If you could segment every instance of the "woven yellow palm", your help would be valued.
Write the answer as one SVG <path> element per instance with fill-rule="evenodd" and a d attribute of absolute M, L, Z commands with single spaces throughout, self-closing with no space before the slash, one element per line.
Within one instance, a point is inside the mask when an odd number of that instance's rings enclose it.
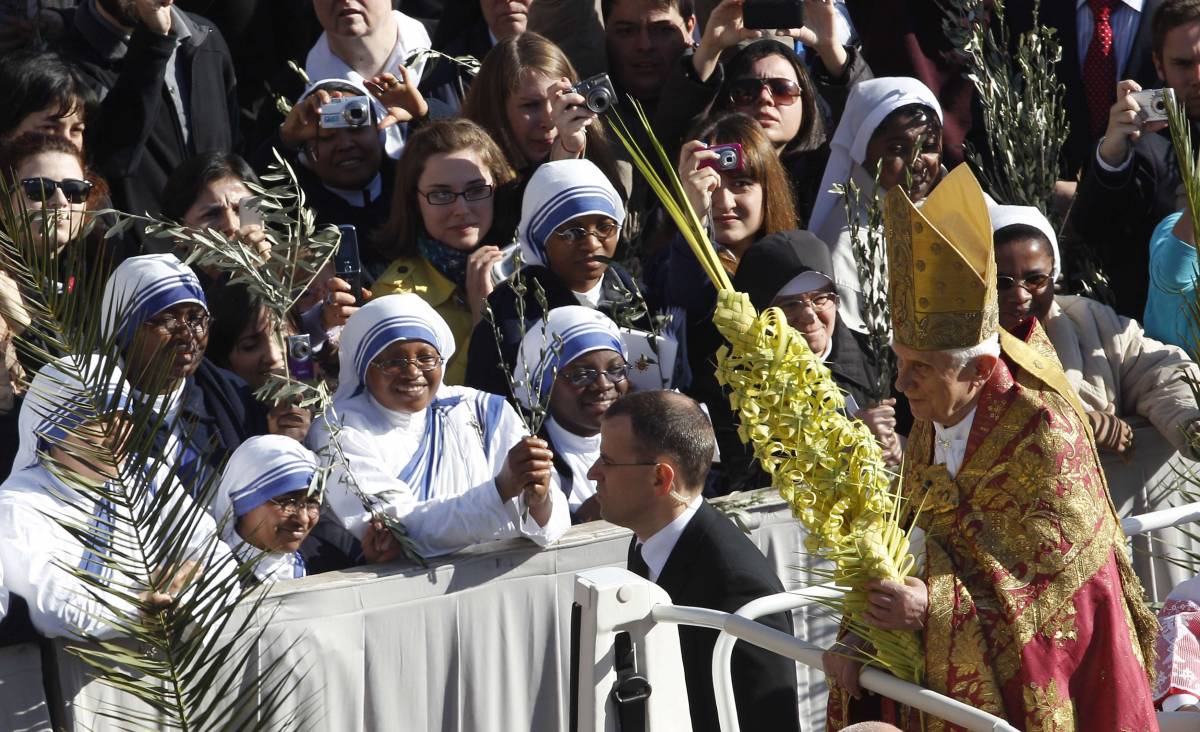
<path fill-rule="evenodd" d="M 831 580 L 848 591 L 835 606 L 846 618 L 849 627 L 875 647 L 872 661 L 902 679 L 919 682 L 924 654 L 915 632 L 876 630 L 862 620 L 867 607 L 865 585 L 874 578 L 901 582 L 914 566 L 901 520 L 902 513 L 879 447 L 865 423 L 843 415 L 844 397 L 826 368 L 776 307 L 758 314 L 745 294 L 735 291 L 681 185 L 639 106 L 629 99 L 638 120 L 653 143 L 665 181 L 618 117 L 612 116 L 613 129 L 677 226 L 718 292 L 714 324 L 731 345 L 719 350 L 717 379 L 731 389 L 731 405 L 740 418 L 740 438 L 751 445 L 758 460 L 807 532 L 806 550 L 835 564 Z"/>
<path fill-rule="evenodd" d="M 717 379 L 731 390 L 731 405 L 740 417 L 739 432 L 807 532 L 806 550 L 833 562 L 832 582 L 848 589 L 839 606 L 853 629 L 875 647 L 875 661 L 898 677 L 919 682 L 923 654 L 915 633 L 903 631 L 881 631 L 862 621 L 867 608 L 865 582 L 876 578 L 901 582 L 914 566 L 905 531 L 900 525 L 900 503 L 891 488 L 892 475 L 885 468 L 881 450 L 864 423 L 843 415 L 844 397 L 828 371 L 776 307 L 757 314 L 745 293 L 721 290 L 713 322 L 730 344 L 717 353 Z"/>

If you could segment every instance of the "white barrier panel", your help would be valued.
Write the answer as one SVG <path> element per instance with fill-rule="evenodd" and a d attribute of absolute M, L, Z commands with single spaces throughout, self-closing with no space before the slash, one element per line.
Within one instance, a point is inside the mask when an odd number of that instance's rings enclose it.
<path fill-rule="evenodd" d="M 50 732 L 51 725 L 42 684 L 42 666 L 39 647 L 30 643 L 0 648 L 0 730 L 7 732 Z"/>
<path fill-rule="evenodd" d="M 541 552 L 527 542 L 504 542 L 435 561 L 428 569 L 394 565 L 320 575 L 277 586 L 254 622 L 261 625 L 274 613 L 259 651 L 262 665 L 281 657 L 298 686 L 296 696 L 311 707 L 302 730 L 567 730 L 570 620 L 576 572 L 596 567 L 624 566 L 631 532 L 599 522 L 573 528 L 556 547 Z M 752 536 L 788 588 L 811 585 L 798 527 L 782 502 L 763 490 L 764 504 L 747 509 Z M 96 704 L 120 702 L 121 693 L 78 682 L 84 676 L 78 662 L 60 651 L 61 676 L 75 704 L 75 719 L 94 720 Z M 821 729 L 827 690 L 822 673 L 801 668 L 799 676 L 801 720 L 806 729 Z M 830 644 L 836 632 L 836 622 L 823 610 L 796 614 L 796 634 L 821 646 Z M 97 732 L 112 728 L 97 720 Z"/>

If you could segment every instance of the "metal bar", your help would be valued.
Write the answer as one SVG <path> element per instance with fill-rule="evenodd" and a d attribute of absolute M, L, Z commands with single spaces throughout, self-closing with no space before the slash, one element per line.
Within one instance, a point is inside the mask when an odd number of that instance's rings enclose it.
<path fill-rule="evenodd" d="M 1121 520 L 1121 526 L 1127 536 L 1165 528 L 1191 522 L 1200 521 L 1200 502 L 1197 502 L 1130 517 Z"/>
<path fill-rule="evenodd" d="M 747 618 L 709 609 L 669 605 L 657 605 L 651 611 L 651 619 L 657 622 L 692 625 L 717 629 L 757 646 L 788 657 L 815 668 L 822 668 L 823 649 Z M 1018 732 L 1015 728 L 997 717 L 931 691 L 901 680 L 875 668 L 863 668 L 860 678 L 861 685 L 867 689 L 976 732 Z"/>

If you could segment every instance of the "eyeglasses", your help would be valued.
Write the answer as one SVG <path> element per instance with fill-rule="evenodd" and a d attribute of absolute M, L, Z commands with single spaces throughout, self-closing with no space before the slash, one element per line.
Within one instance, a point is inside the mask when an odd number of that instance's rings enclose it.
<path fill-rule="evenodd" d="M 598 225 L 595 229 L 588 229 L 581 227 L 572 227 L 557 231 L 553 233 L 567 243 L 575 243 L 581 241 L 591 235 L 601 242 L 609 241 L 617 235 L 622 227 L 611 220 Z"/>
<path fill-rule="evenodd" d="M 270 499 L 267 501 L 281 510 L 285 517 L 289 517 L 298 514 L 302 509 L 311 516 L 315 516 L 319 514 L 321 507 L 321 502 L 316 498 L 311 496 L 302 498 L 291 496 L 287 497 L 279 497 Z"/>
<path fill-rule="evenodd" d="M 612 384 L 619 384 L 627 379 L 630 367 L 627 363 L 620 366 L 602 370 L 583 367 L 560 372 L 561 377 L 577 388 L 585 388 L 590 386 L 594 383 L 604 374 Z"/>
<path fill-rule="evenodd" d="M 745 105 L 750 104 L 757 100 L 761 94 L 762 87 L 767 87 L 772 95 L 775 104 L 782 106 L 790 105 L 802 95 L 802 90 L 797 82 L 784 78 L 759 78 L 751 77 L 735 80 L 730 85 L 730 99 L 736 105 Z"/>
<path fill-rule="evenodd" d="M 780 303 L 776 306 L 785 312 L 790 311 L 799 311 L 809 307 L 815 312 L 824 312 L 836 306 L 839 300 L 837 293 L 820 293 L 811 297 L 797 296 Z"/>
<path fill-rule="evenodd" d="M 441 206 L 453 204 L 460 195 L 466 201 L 477 201 L 489 198 L 493 195 L 494 189 L 491 184 L 470 187 L 458 192 L 444 189 L 438 189 L 427 192 L 419 192 L 430 205 Z"/>
<path fill-rule="evenodd" d="M 33 202 L 43 202 L 52 198 L 56 190 L 61 190 L 68 201 L 74 204 L 82 204 L 86 201 L 93 187 L 92 183 L 88 181 L 75 179 L 68 179 L 56 180 L 44 177 L 22 178 L 20 184 L 27 199 Z"/>
<path fill-rule="evenodd" d="M 653 466 L 657 467 L 662 462 L 633 462 L 621 463 L 613 462 L 603 456 L 600 456 L 597 461 L 598 465 L 604 468 L 621 467 L 642 467 Z"/>
<path fill-rule="evenodd" d="M 208 313 L 191 313 L 182 319 L 170 314 L 156 317 L 146 321 L 146 324 L 159 330 L 166 334 L 171 335 L 178 333 L 184 326 L 195 336 L 202 336 L 207 332 L 212 319 Z"/>
<path fill-rule="evenodd" d="M 370 362 L 371 366 L 390 376 L 396 376 L 406 373 L 411 366 L 415 366 L 420 372 L 429 372 L 439 367 L 442 363 L 441 355 L 430 355 L 426 354 L 412 358 L 397 358 Z"/>
<path fill-rule="evenodd" d="M 1027 291 L 1032 293 L 1042 290 L 1052 279 L 1052 275 L 1044 273 L 1033 273 L 1027 275 L 1019 280 L 1007 275 L 997 275 L 996 279 L 998 291 L 1007 291 L 1018 285 Z"/>

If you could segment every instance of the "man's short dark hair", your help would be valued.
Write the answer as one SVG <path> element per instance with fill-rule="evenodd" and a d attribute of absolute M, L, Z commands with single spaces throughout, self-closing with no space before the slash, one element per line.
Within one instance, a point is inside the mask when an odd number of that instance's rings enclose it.
<path fill-rule="evenodd" d="M 1200 20 L 1200 0 L 1165 0 L 1156 10 L 1152 20 L 1151 30 L 1152 34 L 1152 51 L 1154 55 L 1161 57 L 1167 33 L 1177 27 Z"/>
<path fill-rule="evenodd" d="M 678 10 L 679 14 L 685 21 L 695 14 L 694 4 L 694 0 L 650 0 L 650 4 L 657 9 L 673 7 Z M 620 0 L 602 0 L 601 5 L 602 17 L 606 23 L 614 6 Z"/>
<path fill-rule="evenodd" d="M 668 456 L 677 467 L 679 483 L 696 491 L 702 487 L 712 462 L 715 448 L 715 436 L 709 420 L 695 401 L 679 393 L 662 390 L 632 392 L 619 399 L 605 414 L 605 421 L 622 416 L 629 417 L 634 444 L 647 461 L 659 456 Z"/>

